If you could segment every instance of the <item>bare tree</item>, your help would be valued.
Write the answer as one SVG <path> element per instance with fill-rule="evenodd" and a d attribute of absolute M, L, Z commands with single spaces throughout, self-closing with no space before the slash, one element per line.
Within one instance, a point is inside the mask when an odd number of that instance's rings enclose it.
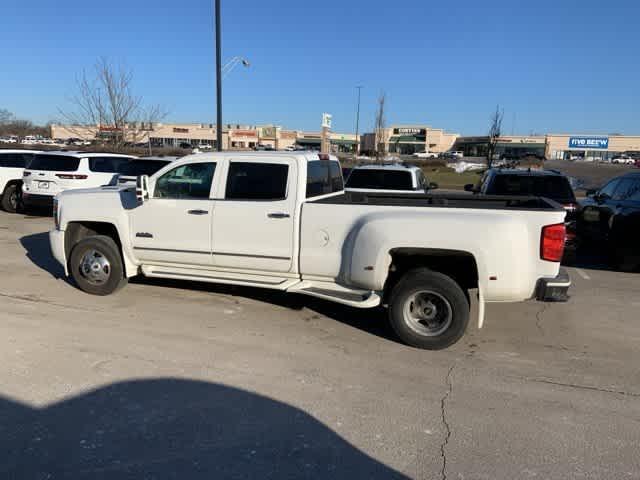
<path fill-rule="evenodd" d="M 70 101 L 72 108 L 68 110 L 58 110 L 66 122 L 70 124 L 69 128 L 80 137 L 90 136 L 94 139 L 100 140 L 117 149 L 128 143 L 137 143 L 144 139 L 148 140 L 153 123 L 159 122 L 166 116 L 166 112 L 159 105 L 145 106 L 142 97 L 133 94 L 133 70 L 122 66 L 115 66 L 106 59 L 100 58 L 94 68 L 94 75 L 88 76 L 84 71 L 77 81 L 77 91 Z"/>
<path fill-rule="evenodd" d="M 490 118 L 490 126 L 488 134 L 487 168 L 491 168 L 493 163 L 497 145 L 499 137 L 501 136 L 501 130 L 504 111 L 500 109 L 498 104 L 495 111 Z"/>
<path fill-rule="evenodd" d="M 27 120 L 22 120 L 16 119 L 9 123 L 8 126 L 11 131 L 10 133 L 17 136 L 19 140 L 23 139 L 28 135 L 32 135 L 36 133 L 37 127 L 31 121 Z"/>
<path fill-rule="evenodd" d="M 0 125 L 4 125 L 11 122 L 14 118 L 14 115 L 9 110 L 3 109 L 0 108 Z"/>
<path fill-rule="evenodd" d="M 385 110 L 386 102 L 386 95 L 383 91 L 378 98 L 377 103 L 374 132 L 375 136 L 375 154 L 377 163 L 381 163 L 386 154 L 386 144 L 385 139 L 386 131 L 386 114 Z"/>

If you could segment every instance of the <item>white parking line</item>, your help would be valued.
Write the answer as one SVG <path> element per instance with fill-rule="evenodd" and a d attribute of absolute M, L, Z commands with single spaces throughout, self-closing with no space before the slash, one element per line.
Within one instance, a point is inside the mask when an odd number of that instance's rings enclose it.
<path fill-rule="evenodd" d="M 576 268 L 576 272 L 584 279 L 587 280 L 591 280 L 591 277 L 585 272 L 581 269 L 580 268 Z"/>

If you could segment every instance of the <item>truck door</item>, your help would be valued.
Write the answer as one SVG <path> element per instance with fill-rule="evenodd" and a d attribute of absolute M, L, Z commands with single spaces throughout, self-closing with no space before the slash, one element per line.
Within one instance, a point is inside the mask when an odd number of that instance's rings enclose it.
<path fill-rule="evenodd" d="M 291 270 L 294 247 L 294 230 L 296 209 L 297 175 L 296 163 L 292 159 L 266 156 L 258 162 L 240 158 L 230 159 L 228 163 L 224 198 L 217 201 L 215 214 L 212 225 L 213 262 L 216 267 L 275 272 L 287 272 Z"/>
<path fill-rule="evenodd" d="M 144 263 L 155 263 L 162 262 L 175 264 L 211 266 L 211 224 L 215 203 L 211 198 L 216 175 L 216 162 L 200 162 L 177 166 L 158 177 L 149 194 L 150 198 L 141 205 L 131 211 L 131 240 L 136 257 Z"/>

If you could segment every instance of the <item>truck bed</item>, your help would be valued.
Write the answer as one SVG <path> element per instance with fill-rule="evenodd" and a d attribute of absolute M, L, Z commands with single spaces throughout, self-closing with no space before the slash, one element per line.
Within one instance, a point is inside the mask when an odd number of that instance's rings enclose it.
<path fill-rule="evenodd" d="M 467 194 L 426 194 L 422 195 L 389 193 L 353 192 L 345 192 L 341 194 L 317 200 L 311 200 L 310 203 L 345 205 L 399 206 L 410 207 L 424 207 L 482 209 L 552 211 L 563 210 L 561 205 L 548 198 L 523 196 L 493 196 L 487 195 L 479 196 Z"/>

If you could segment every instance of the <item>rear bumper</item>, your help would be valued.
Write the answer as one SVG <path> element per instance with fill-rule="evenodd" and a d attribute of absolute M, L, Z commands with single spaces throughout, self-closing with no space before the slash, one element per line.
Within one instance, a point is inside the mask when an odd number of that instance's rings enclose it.
<path fill-rule="evenodd" d="M 23 204 L 27 207 L 52 207 L 55 195 L 49 195 L 33 194 L 23 191 L 22 196 L 22 200 Z"/>
<path fill-rule="evenodd" d="M 547 302 L 565 302 L 569 299 L 568 291 L 571 285 L 571 280 L 566 270 L 564 269 L 560 269 L 559 275 L 554 278 L 545 278 L 539 279 L 536 291 L 536 300 Z"/>

